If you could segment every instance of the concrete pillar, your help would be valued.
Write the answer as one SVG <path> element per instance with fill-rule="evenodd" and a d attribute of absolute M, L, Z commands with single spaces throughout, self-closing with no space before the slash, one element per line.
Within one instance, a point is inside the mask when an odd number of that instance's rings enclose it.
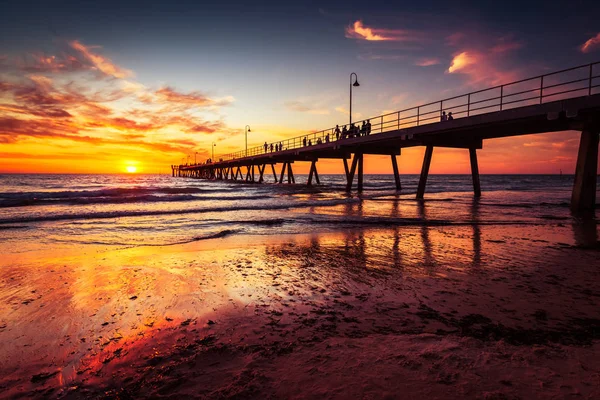
<path fill-rule="evenodd" d="M 472 176 L 475 197 L 481 197 L 481 191 L 479 174 L 477 157 L 476 148 L 470 148 L 469 151 Z"/>
<path fill-rule="evenodd" d="M 401 183 L 399 175 L 398 167 L 397 162 L 396 155 L 392 154 L 391 158 L 393 169 L 394 176 L 395 180 L 396 190 L 400 191 L 401 189 Z"/>
<path fill-rule="evenodd" d="M 352 163 L 351 167 L 348 173 L 347 174 L 347 182 L 346 191 L 349 192 L 351 191 L 353 180 L 356 170 L 358 159 L 358 154 L 355 154 Z"/>
<path fill-rule="evenodd" d="M 358 184 L 358 191 L 361 192 L 363 191 L 363 164 L 364 158 L 362 153 L 357 156 L 359 156 L 358 163 L 358 178 L 357 176 Z"/>
<path fill-rule="evenodd" d="M 575 179 L 572 193 L 571 204 L 571 209 L 576 212 L 580 212 L 591 211 L 595 209 L 596 197 L 596 186 L 598 159 L 599 133 L 588 131 L 582 131 L 580 139 L 580 143 L 576 168 Z"/>
<path fill-rule="evenodd" d="M 423 199 L 427 180 L 433 152 L 433 145 L 427 145 L 425 153 L 419 183 L 417 191 L 417 199 Z"/>
<path fill-rule="evenodd" d="M 274 177 L 275 183 L 278 183 L 278 181 L 275 169 L 274 164 L 271 164 L 272 172 Z"/>

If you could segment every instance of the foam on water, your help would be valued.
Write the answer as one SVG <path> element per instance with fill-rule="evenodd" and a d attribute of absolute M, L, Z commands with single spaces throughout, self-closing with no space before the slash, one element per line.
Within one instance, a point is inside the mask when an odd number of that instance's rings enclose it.
<path fill-rule="evenodd" d="M 296 176 L 297 185 L 251 184 L 236 182 L 214 182 L 154 175 L 0 175 L 0 225 L 5 251 L 27 251 L 28 245 L 51 245 L 71 243 L 117 246 L 165 245 L 236 234 L 283 234 L 368 226 L 407 226 L 473 224 L 535 224 L 554 223 L 572 218 L 568 209 L 573 177 L 548 175 L 481 175 L 484 196 L 479 200 L 473 199 L 471 178 L 467 175 L 430 175 L 425 201 L 415 201 L 418 175 L 401 175 L 403 190 L 398 194 L 394 189 L 394 180 L 392 175 L 365 175 L 365 192 L 361 194 L 344 192 L 345 179 L 343 175 L 321 175 L 322 186 L 305 187 L 306 175 Z"/>

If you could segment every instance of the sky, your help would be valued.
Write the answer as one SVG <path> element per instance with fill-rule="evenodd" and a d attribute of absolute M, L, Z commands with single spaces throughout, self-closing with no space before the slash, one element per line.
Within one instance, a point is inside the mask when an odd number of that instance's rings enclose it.
<path fill-rule="evenodd" d="M 351 1 L 259 2 L 223 1 L 210 3 L 170 1 L 36 2 L 27 0 L 0 5 L 0 173 L 121 173 L 132 167 L 143 173 L 170 173 L 170 165 L 210 158 L 244 149 L 245 126 L 249 124 L 248 147 L 324 129 L 348 122 L 350 72 L 357 73 L 360 86 L 353 90 L 353 119 L 363 119 L 492 86 L 600 60 L 600 21 L 590 15 L 600 15 L 600 2 L 451 2 Z M 571 131 L 484 141 L 478 162 L 481 173 L 574 173 L 580 133 Z M 469 159 L 467 150 L 435 149 L 431 173 L 469 173 Z M 399 159 L 400 173 L 419 173 L 423 148 L 404 149 Z M 391 164 L 386 157 L 370 156 L 365 160 L 365 173 L 391 173 Z M 341 161 L 319 161 L 320 173 L 343 173 Z M 297 164 L 297 173 L 308 172 L 309 165 Z"/>

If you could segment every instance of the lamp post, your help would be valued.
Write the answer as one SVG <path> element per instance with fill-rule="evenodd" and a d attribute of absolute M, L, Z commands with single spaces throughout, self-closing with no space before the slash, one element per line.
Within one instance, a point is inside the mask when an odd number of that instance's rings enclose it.
<path fill-rule="evenodd" d="M 195 152 L 195 159 L 194 157 L 195 163 L 193 164 L 197 165 L 197 156 L 198 152 Z"/>
<path fill-rule="evenodd" d="M 246 125 L 245 130 L 245 157 L 247 157 L 247 133 L 250 132 L 251 132 L 249 125 Z"/>
<path fill-rule="evenodd" d="M 349 120 L 350 126 L 352 123 L 352 86 L 356 87 L 360 86 L 358 82 L 357 74 L 353 72 L 350 75 L 350 95 L 349 114 Z M 353 74 L 355 78 L 354 83 L 352 81 L 352 76 Z"/>
<path fill-rule="evenodd" d="M 211 159 L 214 163 L 214 148 L 216 145 L 217 144 L 213 142 L 212 145 L 211 150 L 212 148 L 212 157 Z"/>

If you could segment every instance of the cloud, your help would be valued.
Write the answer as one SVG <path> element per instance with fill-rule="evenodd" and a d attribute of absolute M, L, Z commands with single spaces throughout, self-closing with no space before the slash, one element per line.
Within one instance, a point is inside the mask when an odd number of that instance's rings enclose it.
<path fill-rule="evenodd" d="M 329 114 L 329 110 L 322 108 L 317 108 L 309 106 L 302 102 L 298 101 L 286 101 L 284 104 L 285 107 L 292 111 L 301 112 L 306 112 L 312 114 L 321 115 L 325 115 Z"/>
<path fill-rule="evenodd" d="M 470 84 L 474 85 L 478 84 L 487 85 L 497 85 L 518 80 L 521 74 L 516 70 L 506 69 L 501 68 L 500 64 L 497 59 L 488 54 L 475 50 L 466 50 L 455 54 L 452 59 L 450 65 L 446 71 L 451 74 L 462 74 L 467 76 Z"/>
<path fill-rule="evenodd" d="M 464 51 L 454 56 L 448 69 L 448 73 L 453 73 L 461 71 L 466 69 L 470 66 L 476 63 L 475 56 L 471 53 Z"/>
<path fill-rule="evenodd" d="M 440 64 L 440 60 L 437 58 L 420 58 L 422 59 L 418 59 L 415 63 L 415 65 L 423 67 L 431 66 Z"/>
<path fill-rule="evenodd" d="M 508 38 L 500 38 L 497 44 L 490 49 L 491 53 L 502 54 L 520 49 L 525 45 L 521 42 L 517 41 L 513 41 Z"/>
<path fill-rule="evenodd" d="M 86 46 L 78 41 L 70 41 L 64 50 L 55 55 L 35 54 L 6 59 L 9 73 L 0 75 L 0 143 L 9 144 L 33 143 L 57 149 L 65 147 L 65 141 L 96 146 L 106 146 L 126 148 L 130 151 L 137 149 L 143 152 L 186 153 L 202 144 L 199 136 L 219 133 L 226 134 L 232 133 L 221 119 L 211 120 L 210 112 L 219 107 L 230 104 L 235 100 L 230 95 L 218 98 L 211 97 L 198 90 L 181 92 L 168 85 L 155 89 L 149 88 L 131 78 L 133 73 L 115 64 L 109 59 L 100 55 L 94 47 Z"/>
<path fill-rule="evenodd" d="M 73 49 L 77 51 L 98 70 L 108 76 L 111 76 L 117 78 L 124 78 L 133 75 L 131 71 L 121 68 L 116 65 L 109 59 L 91 51 L 90 48 L 76 40 L 69 43 L 69 44 Z"/>
<path fill-rule="evenodd" d="M 585 42 L 585 43 L 580 46 L 580 51 L 583 53 L 587 53 L 600 49 L 600 34 L 599 32 L 596 36 L 592 37 Z"/>
<path fill-rule="evenodd" d="M 352 24 L 346 27 L 345 32 L 346 38 L 356 39 L 370 41 L 418 41 L 422 39 L 421 35 L 413 31 L 396 29 L 389 29 L 366 27 L 361 20 L 357 20 Z"/>

